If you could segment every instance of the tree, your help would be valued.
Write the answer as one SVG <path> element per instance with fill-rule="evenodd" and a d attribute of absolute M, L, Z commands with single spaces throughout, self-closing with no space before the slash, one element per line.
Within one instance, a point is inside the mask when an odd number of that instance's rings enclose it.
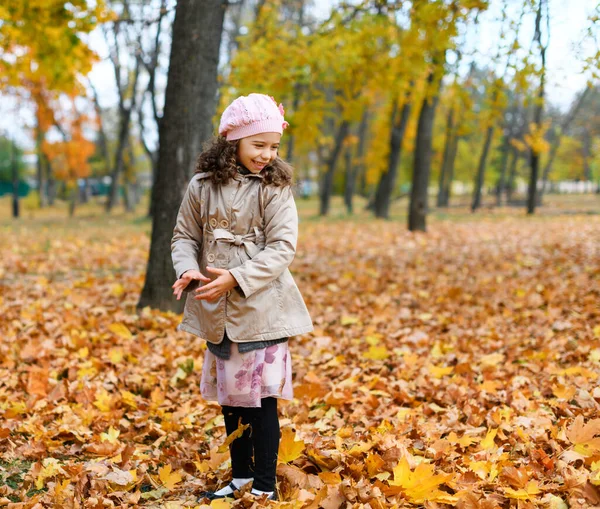
<path fill-rule="evenodd" d="M 4 56 L 0 61 L 0 90 L 24 102 L 31 102 L 34 108 L 38 183 L 41 207 L 51 202 L 53 197 L 52 187 L 53 179 L 51 166 L 42 149 L 47 131 L 52 127 L 57 129 L 66 142 L 70 137 L 70 133 L 65 132 L 56 121 L 61 111 L 61 102 L 57 100 L 62 93 L 71 98 L 84 93 L 79 78 L 89 72 L 97 56 L 86 44 L 85 37 L 99 24 L 112 18 L 112 13 L 106 9 L 104 0 L 97 0 L 92 7 L 86 0 L 31 0 L 24 2 L 17 0 L 5 0 L 0 6 L 0 18 L 3 22 L 0 37 L 0 50 Z"/>
<path fill-rule="evenodd" d="M 530 137 L 531 141 L 530 145 L 531 149 L 530 164 L 531 171 L 528 189 L 527 206 L 527 214 L 532 215 L 535 211 L 537 196 L 537 186 L 539 174 L 540 155 L 544 151 L 543 138 L 542 118 L 544 103 L 546 64 L 546 52 L 548 45 L 548 41 L 542 45 L 542 11 L 546 0 L 539 0 L 535 23 L 535 29 L 534 40 L 538 44 L 541 58 L 540 81 L 534 113 L 534 119 L 532 124 Z M 549 39 L 549 7 L 546 7 L 547 30 Z"/>
<path fill-rule="evenodd" d="M 178 0 L 174 22 L 164 112 L 159 131 L 159 150 L 157 179 L 152 191 L 154 210 L 150 251 L 144 287 L 137 308 L 149 306 L 165 310 L 181 311 L 184 302 L 173 299 L 172 285 L 176 277 L 173 268 L 170 253 L 170 244 L 179 206 L 192 174 L 196 155 L 200 152 L 201 144 L 212 135 L 212 121 L 216 108 L 218 62 L 223 23 L 227 0 Z"/>

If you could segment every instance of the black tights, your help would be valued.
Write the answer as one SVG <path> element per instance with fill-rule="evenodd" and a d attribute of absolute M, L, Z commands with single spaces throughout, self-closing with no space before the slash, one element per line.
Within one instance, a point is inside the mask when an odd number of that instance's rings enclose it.
<path fill-rule="evenodd" d="M 238 427 L 238 423 L 240 416 L 243 424 L 251 424 L 241 436 L 233 441 L 229 446 L 230 450 L 233 476 L 235 478 L 254 478 L 253 487 L 258 490 L 271 492 L 275 490 L 277 460 L 280 435 L 280 430 L 277 409 L 277 398 L 268 397 L 261 400 L 261 407 L 250 407 L 222 406 L 227 435 L 233 433 Z M 254 461 L 252 457 L 254 452 Z"/>

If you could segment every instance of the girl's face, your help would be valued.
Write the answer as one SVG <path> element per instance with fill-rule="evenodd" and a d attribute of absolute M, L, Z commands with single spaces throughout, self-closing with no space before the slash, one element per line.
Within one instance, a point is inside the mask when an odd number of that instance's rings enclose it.
<path fill-rule="evenodd" d="M 238 145 L 237 154 L 238 162 L 242 164 L 246 168 L 253 173 L 258 173 L 276 158 L 281 137 L 281 133 L 267 132 L 240 139 Z"/>

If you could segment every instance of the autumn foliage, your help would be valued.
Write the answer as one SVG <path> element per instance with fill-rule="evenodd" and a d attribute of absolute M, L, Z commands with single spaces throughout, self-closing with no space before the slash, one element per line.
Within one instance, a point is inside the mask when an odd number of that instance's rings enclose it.
<path fill-rule="evenodd" d="M 338 238 L 339 224 L 304 224 L 292 269 L 316 324 L 315 333 L 292 339 L 295 401 L 280 403 L 282 434 L 277 481 L 281 507 L 332 508 L 344 507 L 579 508 L 600 506 L 600 431 L 598 378 L 600 370 L 599 258 L 600 220 L 590 217 L 529 220 L 513 218 L 433 224 L 428 235 L 408 233 L 401 224 L 379 222 L 363 225 L 344 223 L 344 235 Z M 175 330 L 181 316 L 135 307 L 143 280 L 149 237 L 132 226 L 98 227 L 83 223 L 75 230 L 31 228 L 8 230 L 1 236 L 0 355 L 0 505 L 8 507 L 201 507 L 197 494 L 226 480 L 230 472 L 223 419 L 218 405 L 202 400 L 198 386 L 204 346 L 196 337 Z M 241 500 L 213 502 L 212 507 L 252 507 L 249 494 L 240 494 Z"/>

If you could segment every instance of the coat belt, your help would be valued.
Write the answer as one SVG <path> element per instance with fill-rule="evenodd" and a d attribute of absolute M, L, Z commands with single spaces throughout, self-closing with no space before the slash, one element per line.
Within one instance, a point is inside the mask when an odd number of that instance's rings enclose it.
<path fill-rule="evenodd" d="M 225 229 L 218 228 L 211 231 L 213 238 L 217 241 L 221 241 L 233 244 L 237 246 L 243 246 L 246 252 L 250 258 L 254 257 L 260 250 L 255 241 L 264 238 L 264 233 L 259 228 L 255 226 L 252 232 L 244 235 L 236 235 Z"/>

